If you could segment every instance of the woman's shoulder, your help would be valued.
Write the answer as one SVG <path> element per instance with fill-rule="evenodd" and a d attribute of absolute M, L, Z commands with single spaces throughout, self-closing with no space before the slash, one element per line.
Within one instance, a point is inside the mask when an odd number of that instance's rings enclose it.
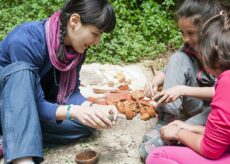
<path fill-rule="evenodd" d="M 47 50 L 45 32 L 45 20 L 41 21 L 29 22 L 27 22 L 17 26 L 14 30 L 11 31 L 1 43 L 1 47 L 5 47 L 3 49 L 3 54 L 8 55 L 10 55 L 12 59 L 17 60 L 27 60 L 35 63 L 33 64 L 36 65 L 40 65 L 40 63 L 44 62 L 45 59 L 47 55 Z"/>
<path fill-rule="evenodd" d="M 27 22 L 20 25 L 19 25 L 8 34 L 5 40 L 9 43 L 7 44 L 21 43 L 27 45 L 29 45 L 33 43 L 44 43 L 45 39 L 45 27 L 44 29 L 45 20 L 41 21 Z"/>

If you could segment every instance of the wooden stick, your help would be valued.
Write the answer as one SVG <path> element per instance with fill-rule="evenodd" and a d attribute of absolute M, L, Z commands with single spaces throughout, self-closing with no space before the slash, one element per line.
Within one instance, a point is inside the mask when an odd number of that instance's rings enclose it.
<path fill-rule="evenodd" d="M 151 70 L 151 71 L 154 77 L 156 75 L 155 70 L 153 65 L 150 66 Z"/>

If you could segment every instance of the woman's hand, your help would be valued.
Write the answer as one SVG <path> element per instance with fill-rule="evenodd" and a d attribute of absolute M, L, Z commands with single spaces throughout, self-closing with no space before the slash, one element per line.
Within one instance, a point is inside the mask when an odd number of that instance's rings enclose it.
<path fill-rule="evenodd" d="M 90 107 L 93 103 L 94 105 L 94 102 L 86 101 L 85 101 L 80 105 L 83 107 Z"/>
<path fill-rule="evenodd" d="M 105 110 L 107 116 L 106 119 L 107 117 L 110 121 L 111 123 L 112 121 L 112 125 L 114 125 L 118 115 L 118 111 L 115 105 L 102 105 L 94 104 L 93 107 L 95 110 Z"/>
<path fill-rule="evenodd" d="M 94 128 L 100 129 L 111 128 L 112 126 L 115 122 L 114 120 L 116 120 L 118 112 L 116 107 L 112 105 L 99 105 L 95 104 L 92 106 L 80 106 L 82 107 L 77 106 L 73 106 L 72 112 L 73 111 L 73 117 L 83 124 L 88 126 Z M 113 115 L 113 119 L 111 122 L 110 117 L 111 113 Z"/>
<path fill-rule="evenodd" d="M 167 143 L 171 143 L 177 141 L 178 141 L 178 137 L 177 135 L 180 129 L 183 129 L 180 127 L 172 124 L 168 124 L 168 125 L 162 127 L 160 131 L 161 136 L 162 140 L 163 140 Z"/>
<path fill-rule="evenodd" d="M 157 102 L 158 106 L 160 104 L 166 104 L 170 102 L 173 102 L 174 101 L 182 95 L 183 91 L 183 86 L 175 86 L 169 89 L 165 90 L 164 90 L 161 92 L 157 94 L 152 98 L 155 100 L 159 99 L 158 100 Z"/>
<path fill-rule="evenodd" d="M 144 95 L 147 97 L 152 98 L 154 95 L 155 97 L 155 95 L 157 91 L 158 85 L 156 84 L 152 81 L 152 82 L 146 84 L 144 90 Z"/>

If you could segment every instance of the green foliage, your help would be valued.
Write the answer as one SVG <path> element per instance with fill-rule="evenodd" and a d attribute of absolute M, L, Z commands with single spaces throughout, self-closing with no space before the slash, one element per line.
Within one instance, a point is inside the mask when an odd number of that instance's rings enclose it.
<path fill-rule="evenodd" d="M 40 1 L 36 0 L 0 0 L 0 22 L 1 20 L 0 27 L 0 39 L 4 38 L 6 34 L 10 31 L 17 25 L 27 21 L 30 21 L 43 19 L 51 15 L 54 11 L 59 9 L 64 4 L 65 0 L 44 0 Z"/>
<path fill-rule="evenodd" d="M 173 15 L 174 11 L 168 9 L 175 5 L 174 0 L 166 0 L 160 3 L 154 1 L 148 0 L 143 1 L 139 0 L 133 0 L 129 1 L 125 0 L 114 0 L 112 2 L 116 12 L 117 16 L 117 25 L 115 31 L 110 35 L 104 37 L 100 46 L 94 48 L 89 51 L 89 61 L 92 62 L 100 61 L 101 62 L 107 62 L 118 63 L 122 61 L 126 63 L 136 61 L 145 57 L 154 58 L 161 54 L 166 52 L 168 47 L 177 47 L 181 44 L 181 40 L 180 35 L 177 28 L 176 22 Z M 94 55 L 99 54 L 101 55 Z"/>
<path fill-rule="evenodd" d="M 174 15 L 175 11 L 174 10 L 176 0 L 133 0 L 110 0 L 115 10 L 117 19 L 117 25 L 115 31 L 110 34 L 106 34 L 102 37 L 100 45 L 91 47 L 88 51 L 87 61 L 90 62 L 113 63 L 130 62 L 134 62 L 146 57 L 151 58 L 156 58 L 157 56 L 166 52 L 168 48 L 177 48 L 181 43 L 181 37 L 178 31 Z M 62 7 L 65 1 L 66 0 L 44 0 L 40 1 L 34 0 L 0 0 L 0 18 L 1 22 L 0 27 L 0 39 L 4 38 L 6 34 L 16 26 L 22 22 L 43 19 L 51 15 L 55 11 Z"/>

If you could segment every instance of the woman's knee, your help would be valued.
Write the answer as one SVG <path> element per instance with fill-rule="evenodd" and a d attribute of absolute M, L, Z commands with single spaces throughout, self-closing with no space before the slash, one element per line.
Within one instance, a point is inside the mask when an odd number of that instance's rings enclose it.
<path fill-rule="evenodd" d="M 17 62 L 10 64 L 5 67 L 1 70 L 0 75 L 1 84 L 3 85 L 9 81 L 11 79 L 17 80 L 11 84 L 19 85 L 26 85 L 25 83 L 37 80 L 38 78 L 38 76 L 36 72 L 36 69 L 29 64 L 25 62 Z"/>

